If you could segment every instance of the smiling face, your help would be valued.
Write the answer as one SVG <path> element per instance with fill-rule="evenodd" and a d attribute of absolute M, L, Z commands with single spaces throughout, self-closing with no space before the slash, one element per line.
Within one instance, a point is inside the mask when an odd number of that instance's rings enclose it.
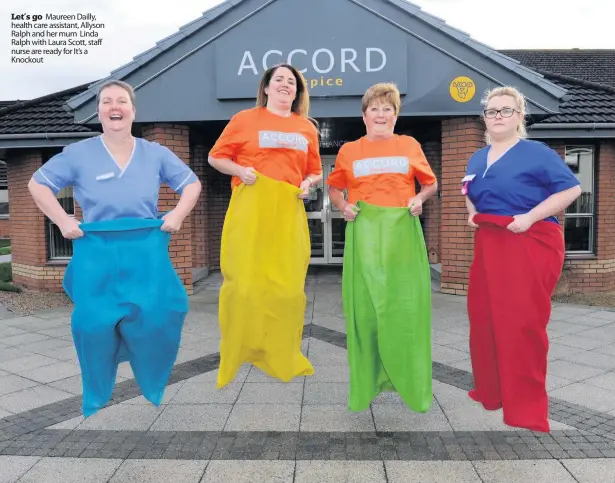
<path fill-rule="evenodd" d="M 521 120 L 521 115 L 519 112 L 519 108 L 513 96 L 508 95 L 499 95 L 491 98 L 488 103 L 484 111 L 484 115 L 486 127 L 491 138 L 498 141 L 513 139 L 517 136 L 517 130 Z"/>
<path fill-rule="evenodd" d="M 111 131 L 115 132 L 126 131 L 130 131 L 134 120 L 136 111 L 131 99 L 130 93 L 118 85 L 112 85 L 103 89 L 100 94 L 100 98 L 98 106 L 98 114 L 105 132 Z"/>
<path fill-rule="evenodd" d="M 297 81 L 292 71 L 285 67 L 280 67 L 273 72 L 269 85 L 263 90 L 267 96 L 267 104 L 272 107 L 285 110 L 291 108 L 297 94 Z"/>
<path fill-rule="evenodd" d="M 363 119 L 365 124 L 368 138 L 385 138 L 393 135 L 397 118 L 394 106 L 391 104 L 380 99 L 376 99 L 370 103 L 363 114 Z"/>

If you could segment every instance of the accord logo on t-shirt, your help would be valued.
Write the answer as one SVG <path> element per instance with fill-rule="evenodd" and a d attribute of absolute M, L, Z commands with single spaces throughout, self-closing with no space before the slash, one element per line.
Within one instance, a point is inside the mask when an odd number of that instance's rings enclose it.
<path fill-rule="evenodd" d="M 369 158 L 353 161 L 353 173 L 355 178 L 372 175 L 383 174 L 408 174 L 410 164 L 408 158 L 403 156 L 393 156 L 389 157 L 385 157 Z"/>
<path fill-rule="evenodd" d="M 259 148 L 281 148 L 292 149 L 307 152 L 308 150 L 308 140 L 303 135 L 296 133 L 291 133 L 272 131 L 259 131 Z"/>

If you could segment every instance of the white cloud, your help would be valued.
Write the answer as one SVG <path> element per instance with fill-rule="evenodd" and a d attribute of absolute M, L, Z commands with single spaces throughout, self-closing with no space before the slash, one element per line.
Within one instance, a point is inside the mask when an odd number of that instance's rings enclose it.
<path fill-rule="evenodd" d="M 3 0 L 0 4 L 0 31 L 10 33 L 11 14 L 90 13 L 97 15 L 97 22 L 105 23 L 105 30 L 99 31 L 104 45 L 92 48 L 88 56 L 64 56 L 46 59 L 43 65 L 11 64 L 10 59 L 10 35 L 0 35 L 0 100 L 33 98 L 95 80 L 105 76 L 140 53 L 154 46 L 157 41 L 177 31 L 179 27 L 197 18 L 206 10 L 217 4 L 222 0 L 87 0 Z M 512 3 L 489 0 L 413 0 L 426 11 L 442 18 L 450 25 L 468 33 L 474 38 L 497 49 L 516 48 L 615 48 L 615 36 L 610 35 L 615 14 L 615 3 L 602 0 L 586 0 L 580 3 L 569 0 L 518 0 Z"/>

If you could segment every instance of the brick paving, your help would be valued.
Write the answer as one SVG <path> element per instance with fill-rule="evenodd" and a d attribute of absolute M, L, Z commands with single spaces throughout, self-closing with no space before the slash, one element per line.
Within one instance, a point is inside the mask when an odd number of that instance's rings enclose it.
<path fill-rule="evenodd" d="M 69 310 L 57 309 L 24 318 L 5 312 L 0 321 L 0 482 L 55 481 L 101 482 L 142 481 L 210 482 L 223 480 L 277 482 L 344 481 L 415 481 L 508 482 L 531 478 L 565 482 L 607 482 L 615 472 L 615 312 L 594 307 L 555 305 L 550 326 L 549 382 L 551 431 L 550 435 L 507 427 L 501 420 L 501 411 L 485 412 L 465 395 L 472 383 L 469 361 L 465 298 L 433 293 L 433 358 L 434 399 L 431 412 L 418 416 L 407 409 L 395 394 L 381 395 L 367 412 L 351 414 L 346 408 L 348 381 L 345 328 L 341 309 L 340 272 L 328 269 L 311 274 L 307 282 L 308 303 L 303 349 L 315 366 L 316 375 L 285 384 L 276 382 L 256 369 L 244 365 L 234 382 L 219 392 L 214 388 L 218 364 L 217 291 L 220 285 L 219 275 L 210 277 L 191 298 L 191 310 L 187 318 L 180 353 L 161 406 L 157 409 L 143 399 L 127 365 L 121 365 L 113 399 L 107 407 L 85 421 L 81 415 L 80 376 L 70 334 Z"/>

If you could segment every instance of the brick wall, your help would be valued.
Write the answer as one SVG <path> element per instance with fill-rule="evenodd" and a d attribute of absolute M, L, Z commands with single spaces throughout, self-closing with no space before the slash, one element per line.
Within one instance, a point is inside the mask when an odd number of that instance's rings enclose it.
<path fill-rule="evenodd" d="M 13 275 L 14 282 L 29 288 L 42 283 L 28 276 L 27 267 L 40 267 L 45 265 L 47 260 L 46 245 L 45 217 L 39 210 L 29 193 L 27 186 L 32 175 L 43 163 L 41 152 L 35 151 L 22 151 L 10 155 L 8 164 L 9 208 L 11 224 L 11 236 Z M 26 267 L 21 272 L 17 267 L 21 266 Z"/>
<path fill-rule="evenodd" d="M 0 219 L 0 239 L 6 239 L 10 238 L 10 220 L 11 219 L 8 218 L 4 219 Z"/>
<path fill-rule="evenodd" d="M 208 226 L 208 220 L 207 201 L 208 193 L 206 180 L 207 148 L 200 142 L 193 145 L 192 158 L 192 169 L 200 180 L 204 188 L 198 201 L 191 214 L 192 220 L 192 259 L 194 268 L 207 269 L 209 257 L 208 255 L 209 247 L 207 238 Z"/>
<path fill-rule="evenodd" d="M 478 118 L 467 117 L 442 120 L 442 168 L 441 183 L 442 187 L 440 247 L 442 268 L 441 283 L 442 293 L 467 295 L 468 274 L 473 252 L 473 232 L 467 225 L 467 211 L 464 198 L 460 191 L 461 183 L 469 157 L 477 150 L 484 146 L 484 126 Z"/>
<path fill-rule="evenodd" d="M 231 196 L 231 190 L 230 186 L 231 178 L 227 175 L 221 174 L 209 165 L 207 165 L 205 171 L 206 187 L 208 194 L 207 212 L 208 222 L 208 230 L 209 264 L 210 270 L 218 270 L 220 267 L 220 253 L 221 237 L 224 220 Z"/>
<path fill-rule="evenodd" d="M 25 287 L 42 291 L 55 292 L 63 292 L 62 283 L 66 266 L 62 265 L 58 265 L 36 266 L 19 263 L 13 259 L 12 266 L 12 270 L 14 282 Z"/>
<path fill-rule="evenodd" d="M 166 146 L 185 162 L 190 165 L 190 142 L 189 128 L 183 125 L 175 124 L 161 124 L 144 125 L 142 137 L 146 139 Z M 188 293 L 192 294 L 193 289 L 192 282 L 192 217 L 188 216 L 184 221 L 180 232 L 173 236 L 170 245 L 170 251 L 172 262 Z M 161 212 L 173 209 L 179 200 L 179 196 L 168 186 L 163 186 L 160 192 L 158 208 Z"/>
<path fill-rule="evenodd" d="M 62 280 L 65 269 L 65 262 L 53 263 L 48 263 L 47 244 L 47 219 L 39 210 L 29 193 L 27 186 L 32 175 L 43 163 L 43 154 L 39 151 L 32 150 L 12 153 L 8 165 L 9 207 L 11 232 L 12 262 L 13 281 L 17 284 L 30 289 L 58 292 L 62 291 Z M 80 217 L 81 211 L 76 204 L 76 215 Z"/>
<path fill-rule="evenodd" d="M 423 210 L 425 222 L 424 227 L 425 241 L 427 246 L 429 261 L 431 263 L 440 263 L 440 237 L 441 215 L 441 200 L 435 195 L 426 202 Z M 440 185 L 438 189 L 441 190 L 441 181 L 442 173 L 441 164 L 442 146 L 440 142 L 435 141 L 431 141 L 422 144 L 423 151 Z"/>

